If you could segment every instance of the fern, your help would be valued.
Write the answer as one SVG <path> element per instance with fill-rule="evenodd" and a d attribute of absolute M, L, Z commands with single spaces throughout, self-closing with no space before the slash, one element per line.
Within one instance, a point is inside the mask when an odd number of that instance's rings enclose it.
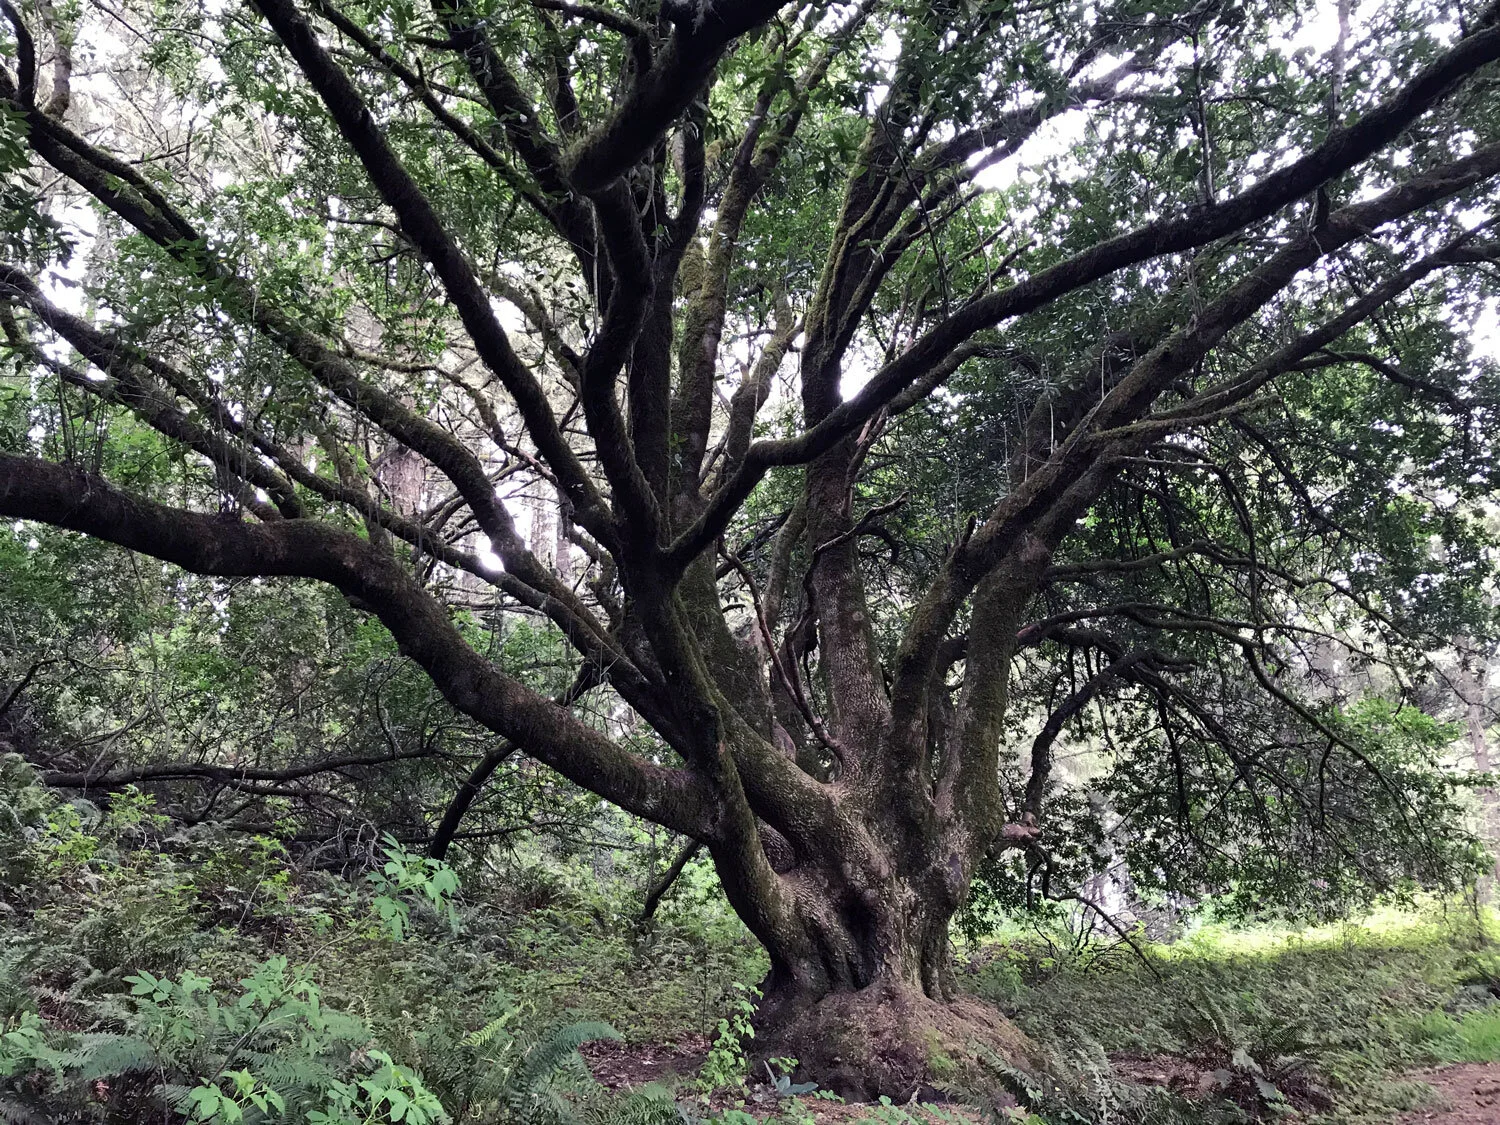
<path fill-rule="evenodd" d="M 53 1119 L 41 1110 L 28 1104 L 16 1095 L 0 1092 L 0 1121 L 8 1125 L 52 1125 Z"/>
<path fill-rule="evenodd" d="M 20 947 L 6 950 L 0 954 L 0 1020 L 32 1009 L 34 1003 L 26 983 L 36 960 L 35 948 Z"/>
<path fill-rule="evenodd" d="M 483 1027 L 466 1035 L 462 1040 L 462 1046 L 472 1049 L 488 1047 L 498 1039 L 502 1032 L 505 1032 L 517 1013 L 517 1009 L 508 1009 L 499 1016 L 493 1019 Z"/>
<path fill-rule="evenodd" d="M 621 1098 L 608 1100 L 589 1108 L 585 1116 L 588 1125 L 687 1125 L 688 1117 L 676 1101 L 672 1091 L 656 1083 L 638 1088 Z"/>
<path fill-rule="evenodd" d="M 578 1049 L 586 1043 L 603 1040 L 619 1041 L 623 1038 L 612 1026 L 597 1022 L 574 1023 L 559 1029 L 529 1051 L 520 1075 L 520 1083 L 523 1088 L 530 1088 L 540 1084 L 549 1078 L 577 1053 Z"/>
<path fill-rule="evenodd" d="M 0 1094 L 0 1121 L 8 1125 L 51 1125 L 54 1120 L 46 1111 L 30 1103 L 29 1099 L 13 1094 Z"/>
<path fill-rule="evenodd" d="M 110 1033 L 91 1033 L 80 1036 L 76 1045 L 61 1053 L 60 1062 L 74 1079 L 85 1083 L 131 1073 L 147 1073 L 162 1068 L 165 1063 L 156 1048 L 145 1039 L 135 1035 Z"/>
<path fill-rule="evenodd" d="M 537 1090 L 525 1091 L 517 1090 L 504 1102 L 507 1112 L 503 1119 L 509 1125 L 586 1125 L 575 1108 L 554 1090 Z"/>
<path fill-rule="evenodd" d="M 341 1070 L 322 1060 L 293 1052 L 275 1052 L 241 1051 L 236 1064 L 250 1070 L 267 1085 L 286 1096 L 299 1092 L 313 1093 L 323 1090 L 340 1077 Z"/>
<path fill-rule="evenodd" d="M 606 1023 L 584 1022 L 563 1027 L 538 1040 L 526 1033 L 522 1025 L 527 1009 L 515 1007 L 502 996 L 503 1009 L 499 1016 L 461 1038 L 461 1045 L 475 1056 L 465 1082 L 451 1103 L 482 1120 L 504 1121 L 509 1125 L 587 1125 L 572 1097 L 562 1096 L 570 1084 L 563 1079 L 575 1077 L 586 1083 L 589 1077 L 577 1050 L 585 1043 L 601 1040 L 618 1040 L 622 1037 Z M 648 1124 L 663 1120 L 677 1120 L 647 1113 L 645 1099 L 635 1104 L 634 1109 Z M 586 1122 L 610 1121 L 595 1114 L 588 1117 Z M 571 1067 L 577 1074 L 564 1075 Z"/>

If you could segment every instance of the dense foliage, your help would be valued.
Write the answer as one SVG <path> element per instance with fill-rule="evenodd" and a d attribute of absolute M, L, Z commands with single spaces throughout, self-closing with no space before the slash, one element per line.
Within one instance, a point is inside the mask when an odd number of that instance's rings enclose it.
<path fill-rule="evenodd" d="M 133 789 L 102 807 L 59 799 L 16 756 L 7 756 L 0 779 L 5 923 L 1 937 L 0 1115 L 9 1121 L 136 1121 L 170 1110 L 194 1121 L 287 1120 L 313 1123 L 572 1120 L 597 1102 L 604 1121 L 679 1121 L 668 1090 L 610 1102 L 578 1063 L 577 1046 L 621 1034 L 597 1018 L 604 1012 L 635 1039 L 710 1033 L 728 995 L 758 968 L 755 950 L 722 907 L 703 913 L 688 888 L 646 934 L 632 934 L 627 916 L 639 899 L 628 879 L 597 883 L 598 867 L 549 849 L 511 855 L 502 891 L 461 896 L 454 869 L 386 842 L 369 870 L 343 879 L 290 863 L 284 847 L 270 838 L 176 825 Z"/>

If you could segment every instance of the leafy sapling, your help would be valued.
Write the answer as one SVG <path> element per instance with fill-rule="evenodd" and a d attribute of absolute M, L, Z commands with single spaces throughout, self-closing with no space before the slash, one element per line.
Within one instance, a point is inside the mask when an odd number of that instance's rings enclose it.
<path fill-rule="evenodd" d="M 391 835 L 384 836 L 382 849 L 387 861 L 368 877 L 375 891 L 372 907 L 378 919 L 379 929 L 395 941 L 402 941 L 410 930 L 411 900 L 422 901 L 447 922 L 455 934 L 459 929 L 459 918 L 454 899 L 459 887 L 458 875 L 443 861 L 410 852 Z"/>

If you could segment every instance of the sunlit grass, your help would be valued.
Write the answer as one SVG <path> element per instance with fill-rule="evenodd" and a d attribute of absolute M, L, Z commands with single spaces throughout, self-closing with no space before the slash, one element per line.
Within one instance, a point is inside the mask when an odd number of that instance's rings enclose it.
<path fill-rule="evenodd" d="M 1387 1122 L 1430 1095 L 1418 1076 L 1424 1068 L 1443 1064 L 1500 1062 L 1500 912 L 1464 901 L 1429 899 L 1413 910 L 1384 909 L 1355 920 L 1323 925 L 1234 925 L 1212 920 L 1194 922 L 1175 943 L 1137 942 L 1149 965 L 1123 944 L 1102 954 L 1098 945 L 1080 950 L 1062 929 L 1017 928 L 984 944 L 969 966 L 969 984 L 1062 1058 L 1086 1049 L 1114 1058 L 1175 1058 L 1208 1070 L 1234 1065 L 1225 1059 L 1251 1057 L 1272 1073 L 1279 1058 L 1291 1058 L 1338 1106 L 1321 1122 Z"/>
<path fill-rule="evenodd" d="M 1467 931 L 1479 939 L 1500 942 L 1500 909 L 1490 904 L 1475 910 L 1472 905 L 1430 896 L 1409 907 L 1386 906 L 1355 918 L 1308 925 L 1273 921 L 1254 923 L 1217 921 L 1205 912 L 1190 920 L 1176 939 L 1166 944 L 1137 939 L 1153 956 L 1168 960 L 1187 958 L 1279 954 L 1291 947 L 1345 947 L 1369 942 L 1393 945 L 1421 944 L 1434 940 L 1450 940 L 1457 931 Z M 974 948 L 1023 944 L 1036 940 L 1036 929 L 1027 925 L 1015 922 L 1002 925 Z"/>
<path fill-rule="evenodd" d="M 1410 1022 L 1406 1030 L 1412 1042 L 1425 1048 L 1437 1061 L 1459 1063 L 1486 1063 L 1500 1061 L 1500 1006 L 1468 1011 L 1459 1019 L 1442 1010 L 1429 1011 Z"/>
<path fill-rule="evenodd" d="M 1487 936 L 1490 941 L 1500 938 L 1500 912 L 1491 906 L 1481 907 L 1477 913 L 1469 908 L 1434 899 L 1421 903 L 1417 909 L 1389 907 L 1376 910 L 1362 917 L 1320 925 L 1290 926 L 1285 924 L 1239 925 L 1203 920 L 1190 925 L 1181 939 L 1170 944 L 1153 944 L 1151 954 L 1169 960 L 1188 957 L 1261 956 L 1282 954 L 1291 948 L 1344 947 L 1366 944 L 1389 946 L 1421 945 L 1436 940 L 1451 940 L 1457 930 L 1471 931 L 1476 940 Z"/>

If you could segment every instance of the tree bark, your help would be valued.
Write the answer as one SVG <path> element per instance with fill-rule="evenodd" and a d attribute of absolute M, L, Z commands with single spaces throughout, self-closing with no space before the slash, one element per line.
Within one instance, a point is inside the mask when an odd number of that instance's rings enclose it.
<path fill-rule="evenodd" d="M 868 1101 L 884 1094 L 902 1102 L 972 1064 L 975 1043 L 1022 1067 L 1034 1062 L 1035 1052 L 1024 1036 L 992 1008 L 960 994 L 954 976 L 948 925 L 967 887 L 969 864 L 954 856 L 956 870 L 905 870 L 895 854 L 878 857 L 889 873 L 884 879 L 849 878 L 849 868 L 830 855 L 817 857 L 782 875 L 795 886 L 796 941 L 782 943 L 776 936 L 761 937 L 772 958 L 756 1017 L 755 1059 L 794 1058 L 799 1072 L 849 1100 Z"/>
<path fill-rule="evenodd" d="M 392 511 L 350 480 L 321 476 L 176 368 L 54 308 L 20 271 L 0 269 L 0 299 L 34 315 L 110 378 L 64 377 L 74 387 L 116 404 L 275 503 L 258 527 L 129 495 L 73 467 L 0 453 L 0 515 L 75 529 L 207 575 L 302 578 L 327 583 L 378 617 L 456 709 L 595 794 L 708 847 L 730 902 L 770 953 L 757 1050 L 796 1058 L 825 1085 L 852 1097 L 909 1096 L 976 1037 L 1013 1060 L 1030 1049 L 1000 1018 L 957 998 L 946 935 L 987 849 L 1031 843 L 1063 710 L 1033 748 L 1033 776 L 1020 809 L 999 787 L 1010 665 L 1050 557 L 1129 457 L 1236 408 L 1435 269 L 1459 260 L 1438 251 L 1338 315 L 1221 382 L 1202 383 L 1205 359 L 1323 258 L 1500 173 L 1500 144 L 1493 141 L 1332 211 L 1324 189 L 1394 142 L 1500 52 L 1493 12 L 1380 103 L 1234 194 L 1152 217 L 1075 252 L 1031 258 L 1014 284 L 985 283 L 971 298 L 918 315 L 857 393 L 844 397 L 841 375 L 887 280 L 941 209 L 968 190 L 972 157 L 1013 152 L 1053 111 L 1110 93 L 1137 62 L 1012 115 L 971 123 L 934 119 L 929 55 L 900 56 L 848 179 L 815 289 L 798 302 L 778 295 L 775 333 L 729 405 L 721 447 L 710 452 L 727 327 L 726 314 L 742 225 L 831 63 L 875 5 L 862 2 L 824 51 L 795 75 L 790 45 L 769 73 L 719 199 L 696 287 L 679 289 L 682 263 L 707 214 L 703 131 L 713 71 L 737 35 L 770 22 L 780 3 L 662 3 L 655 33 L 628 16 L 608 17 L 631 42 L 633 69 L 603 118 L 582 130 L 576 97 L 556 89 L 557 137 L 466 4 L 435 0 L 435 12 L 494 117 L 491 130 L 471 130 L 349 18 L 328 17 L 437 112 L 435 118 L 503 175 L 512 154 L 531 180 L 516 189 L 576 256 L 595 315 L 579 353 L 525 294 L 514 300 L 561 358 L 588 433 L 579 441 L 574 407 L 558 412 L 542 370 L 519 356 L 471 257 L 477 249 L 404 159 L 405 140 L 296 0 L 254 0 L 411 248 L 425 261 L 480 362 L 513 405 L 539 475 L 560 497 L 555 538 L 537 518 L 527 541 L 495 489 L 495 454 L 466 427 L 448 429 L 304 322 L 303 309 L 280 307 L 130 163 L 97 148 L 36 105 L 34 53 L 17 17 L 17 77 L 0 67 L 0 101 L 20 120 L 32 152 L 156 246 L 235 320 L 281 350 L 305 385 L 402 456 L 412 482 L 444 477 L 504 567 L 494 574 L 407 496 Z M 896 644 L 881 648 L 859 538 L 891 509 L 860 488 L 860 471 L 883 427 L 992 345 L 982 335 L 1132 269 L 1230 237 L 1276 244 L 1241 276 L 1211 287 L 1189 321 L 1151 337 L 1107 385 L 1092 378 L 1039 400 L 1010 462 L 1012 478 L 940 552 L 927 585 L 904 600 Z M 390 548 L 395 541 L 475 577 L 551 622 L 580 655 L 580 684 L 608 685 L 661 739 L 645 754 L 573 715 L 570 697 L 549 701 L 471 648 L 446 606 Z M 748 636 L 728 609 L 714 554 L 752 493 L 776 466 L 808 470 Z M 788 436 L 755 438 L 756 414 L 798 336 L 802 429 Z M 458 792 L 432 846 L 438 854 L 505 751 L 496 749 Z M 597 608 L 572 584 L 568 532 L 597 568 Z M 308 517 L 310 498 L 363 517 L 369 539 Z M 1313 226 L 1264 225 L 1309 196 L 1322 201 Z M 666 189 L 667 135 L 681 122 L 676 215 Z M 919 5 L 907 26 L 947 34 L 953 13 Z M 1121 650 L 1077 700 L 1143 658 Z M 686 300 L 673 389 L 674 292 Z M 483 395 L 472 396 L 492 437 L 500 428 Z M 1189 398 L 1158 404 L 1196 369 Z"/>
<path fill-rule="evenodd" d="M 770 969 L 762 984 L 753 1047 L 757 1059 L 796 1058 L 800 1072 L 850 1100 L 868 1100 L 884 1094 L 901 1100 L 952 1074 L 971 1057 L 976 1042 L 1012 1062 L 1025 1066 L 1035 1057 L 1027 1039 L 995 1011 L 959 994 L 948 933 L 952 918 L 966 897 L 976 864 L 988 848 L 1024 845 L 1034 839 L 1034 830 L 1020 826 L 980 828 L 965 822 L 968 806 L 957 802 L 939 814 L 925 792 L 901 793 L 877 770 L 830 786 L 837 796 L 829 809 L 805 809 L 808 830 L 789 841 L 762 824 L 758 838 L 772 869 L 772 883 L 743 879 L 738 848 L 709 845 L 732 905 L 748 921 L 770 956 Z M 850 760 L 872 760 L 856 746 L 845 747 Z M 929 815 L 913 816 L 912 806 L 929 809 Z"/>

